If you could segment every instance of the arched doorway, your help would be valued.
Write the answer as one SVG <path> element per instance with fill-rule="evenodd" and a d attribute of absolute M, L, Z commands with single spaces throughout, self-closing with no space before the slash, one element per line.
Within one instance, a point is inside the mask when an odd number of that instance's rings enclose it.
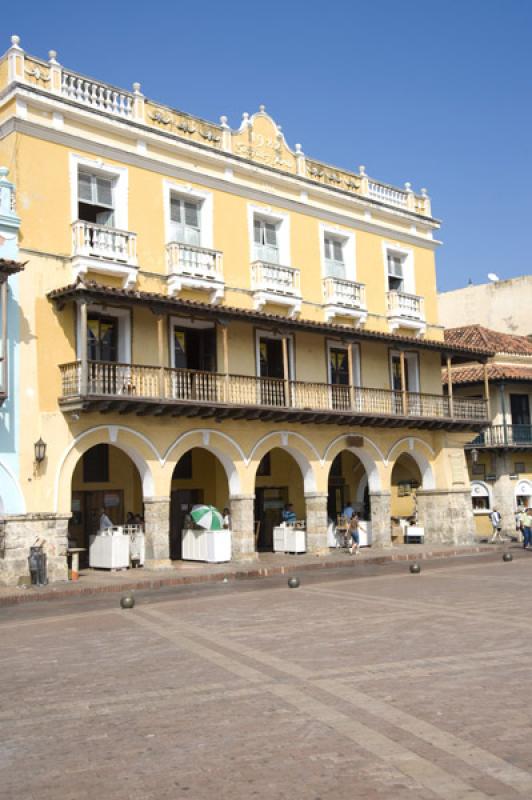
<path fill-rule="evenodd" d="M 276 447 L 264 454 L 258 466 L 255 481 L 255 506 L 254 510 L 255 530 L 255 549 L 264 552 L 271 552 L 273 548 L 273 530 L 282 520 L 282 512 L 285 505 L 292 504 L 297 520 L 303 520 L 306 515 L 304 481 L 300 466 L 292 455 L 282 448 Z"/>
<path fill-rule="evenodd" d="M 417 510 L 416 491 L 422 485 L 423 479 L 418 465 L 412 456 L 407 453 L 401 453 L 396 460 L 392 470 L 391 479 L 391 511 L 392 523 L 400 527 L 395 538 L 403 540 L 402 525 L 407 521 L 413 525 L 417 520 Z"/>
<path fill-rule="evenodd" d="M 89 537 L 98 531 L 102 508 L 115 525 L 123 525 L 129 512 L 139 519 L 143 519 L 143 499 L 141 479 L 137 468 L 132 459 L 117 446 L 103 443 L 95 445 L 84 452 L 77 462 L 72 476 L 71 487 L 71 505 L 72 515 L 69 525 L 69 538 L 71 545 L 84 548 L 86 552 L 79 557 L 83 565 L 88 563 Z"/>
<path fill-rule="evenodd" d="M 349 502 L 361 520 L 369 521 L 371 517 L 367 472 L 359 458 L 352 452 L 346 449 L 337 454 L 330 467 L 328 482 L 328 514 L 330 521 L 336 522 Z"/>
<path fill-rule="evenodd" d="M 227 476 L 224 467 L 220 461 L 213 453 L 202 447 L 194 447 L 183 454 L 176 463 L 173 471 L 171 485 L 170 524 L 170 559 L 179 561 L 182 557 L 182 533 L 187 515 L 194 505 L 199 504 L 212 505 L 222 512 L 225 507 L 229 507 L 229 489 Z"/>

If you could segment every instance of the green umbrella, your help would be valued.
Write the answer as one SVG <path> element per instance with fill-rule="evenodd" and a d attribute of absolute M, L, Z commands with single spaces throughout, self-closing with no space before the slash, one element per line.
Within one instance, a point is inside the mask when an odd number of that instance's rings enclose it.
<path fill-rule="evenodd" d="M 195 505 L 191 512 L 191 517 L 198 526 L 208 530 L 222 530 L 223 526 L 223 519 L 222 515 L 215 507 L 208 505 Z"/>

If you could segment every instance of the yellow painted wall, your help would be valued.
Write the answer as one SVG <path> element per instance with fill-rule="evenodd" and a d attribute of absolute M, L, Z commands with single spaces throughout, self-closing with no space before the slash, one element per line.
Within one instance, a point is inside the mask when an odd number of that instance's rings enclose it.
<path fill-rule="evenodd" d="M 215 506 L 219 511 L 223 511 L 224 507 L 229 506 L 229 494 L 227 480 L 223 466 L 213 454 L 202 448 L 193 448 L 192 453 L 192 477 L 188 479 L 182 478 L 172 479 L 171 490 L 186 489 L 201 489 L 203 493 L 203 503 Z"/>
<path fill-rule="evenodd" d="M 306 513 L 305 506 L 303 482 L 300 468 L 292 456 L 279 448 L 275 448 L 270 452 L 271 466 L 271 474 L 268 476 L 256 476 L 256 487 L 288 487 L 288 492 L 289 502 L 293 504 L 295 513 L 298 519 L 305 519 Z"/>

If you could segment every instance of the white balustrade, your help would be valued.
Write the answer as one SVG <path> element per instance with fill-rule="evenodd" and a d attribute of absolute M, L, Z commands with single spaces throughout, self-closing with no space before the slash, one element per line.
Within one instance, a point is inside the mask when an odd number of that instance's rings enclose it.
<path fill-rule="evenodd" d="M 84 221 L 77 221 L 72 224 L 73 236 L 73 256 L 89 256 L 127 263 L 136 266 L 136 234 L 106 226 Z"/>
<path fill-rule="evenodd" d="M 405 317 L 422 320 L 424 319 L 424 301 L 422 297 L 407 293 L 396 291 L 387 292 L 387 304 L 388 316 L 397 317 Z"/>
<path fill-rule="evenodd" d="M 332 277 L 326 277 L 323 281 L 324 296 L 326 303 L 333 305 L 338 305 L 356 308 L 365 308 L 365 285 L 348 280 Z"/>
<path fill-rule="evenodd" d="M 402 208 L 407 208 L 408 202 L 407 192 L 369 179 L 368 184 L 368 195 L 374 199 L 387 204 Z"/>
<path fill-rule="evenodd" d="M 259 291 L 283 295 L 300 296 L 300 270 L 274 264 L 263 261 L 256 261 L 252 263 L 252 287 L 254 291 Z"/>
<path fill-rule="evenodd" d="M 167 244 L 167 252 L 168 270 L 170 275 L 189 276 L 204 280 L 223 281 L 223 254 L 218 251 L 175 242 Z"/>
<path fill-rule="evenodd" d="M 99 110 L 129 119 L 133 118 L 133 96 L 128 93 L 69 72 L 63 71 L 62 76 L 62 95 L 67 98 Z"/>

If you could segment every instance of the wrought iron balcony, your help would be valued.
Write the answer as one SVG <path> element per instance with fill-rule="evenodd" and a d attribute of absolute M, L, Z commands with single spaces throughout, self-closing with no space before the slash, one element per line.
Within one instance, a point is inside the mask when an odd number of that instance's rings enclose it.
<path fill-rule="evenodd" d="M 475 440 L 468 445 L 468 449 L 475 448 L 532 448 L 532 425 L 492 425 L 477 436 Z"/>
<path fill-rule="evenodd" d="M 278 379 L 108 362 L 78 361 L 61 366 L 62 385 L 61 406 L 68 411 L 80 410 L 113 411 L 142 414 L 199 416 L 203 417 L 265 419 L 344 424 L 364 424 L 438 428 L 451 427 L 466 429 L 483 427 L 487 421 L 485 402 L 477 399 L 455 398 L 452 409 L 446 396 Z"/>
<path fill-rule="evenodd" d="M 176 242 L 171 242 L 166 246 L 168 270 L 168 283 L 170 294 L 178 294 L 182 288 L 186 288 L 207 291 L 210 295 L 211 302 L 217 302 L 223 298 L 224 290 L 223 263 L 223 254 L 219 251 Z"/>

